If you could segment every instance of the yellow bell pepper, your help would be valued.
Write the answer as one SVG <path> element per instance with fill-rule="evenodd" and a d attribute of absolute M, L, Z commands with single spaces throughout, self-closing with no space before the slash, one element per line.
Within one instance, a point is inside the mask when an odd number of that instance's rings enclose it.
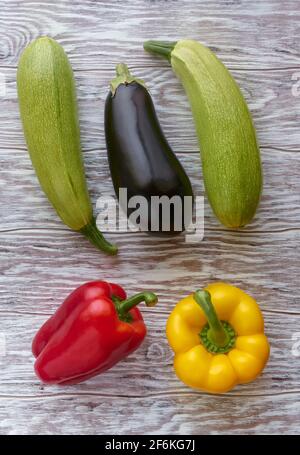
<path fill-rule="evenodd" d="M 199 290 L 185 298 L 178 303 L 169 317 L 166 330 L 168 341 L 175 354 L 174 361 L 174 367 L 177 375 L 186 385 L 212 393 L 223 393 L 232 389 L 235 385 L 249 382 L 255 379 L 262 371 L 265 366 L 269 356 L 270 349 L 268 341 L 264 333 L 264 324 L 261 312 L 255 300 L 240 289 L 225 283 L 212 283 L 203 291 Z"/>

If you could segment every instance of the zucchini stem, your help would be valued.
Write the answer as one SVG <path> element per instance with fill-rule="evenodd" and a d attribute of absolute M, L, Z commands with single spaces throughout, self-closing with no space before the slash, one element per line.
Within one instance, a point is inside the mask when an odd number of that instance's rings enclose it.
<path fill-rule="evenodd" d="M 108 242 L 104 237 L 97 227 L 95 218 L 93 218 L 92 221 L 82 228 L 80 231 L 83 234 L 87 237 L 89 241 L 99 249 L 111 255 L 116 255 L 118 251 L 118 247 Z"/>
<path fill-rule="evenodd" d="M 171 54 L 173 50 L 177 43 L 178 42 L 158 41 L 149 40 L 149 41 L 144 42 L 143 46 L 146 51 L 156 54 L 158 54 L 169 61 L 171 60 Z"/>

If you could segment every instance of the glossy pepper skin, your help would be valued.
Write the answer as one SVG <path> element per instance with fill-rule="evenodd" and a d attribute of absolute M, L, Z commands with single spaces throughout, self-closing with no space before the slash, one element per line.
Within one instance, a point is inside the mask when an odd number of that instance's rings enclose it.
<path fill-rule="evenodd" d="M 184 220 L 180 213 L 176 220 L 173 208 L 171 209 L 170 230 L 164 229 L 161 210 L 150 210 L 151 196 L 169 196 L 167 197 L 179 196 L 183 206 L 185 203 L 184 196 L 193 197 L 191 183 L 181 164 L 167 142 L 158 120 L 151 97 L 143 82 L 130 74 L 126 65 L 120 63 L 117 67 L 117 76 L 111 83 L 111 89 L 107 97 L 105 108 L 105 131 L 109 164 L 115 192 L 119 198 L 119 188 L 127 188 L 127 199 L 137 196 L 143 196 L 148 202 L 149 211 L 142 229 L 153 233 L 157 232 L 171 234 L 184 230 Z M 120 201 L 121 205 L 128 217 L 134 212 L 135 208 L 128 208 Z"/>
<path fill-rule="evenodd" d="M 37 333 L 32 344 L 32 352 L 36 358 L 35 367 L 36 374 L 44 383 L 53 384 L 75 384 L 86 380 L 107 370 L 134 351 L 139 347 L 146 335 L 146 328 L 141 313 L 135 305 L 144 300 L 148 306 L 156 305 L 157 297 L 152 293 L 147 292 L 138 294 L 128 299 L 123 288 L 115 284 L 103 281 L 94 281 L 82 285 L 70 294 L 52 317 L 50 317 Z"/>
<path fill-rule="evenodd" d="M 187 386 L 212 393 L 223 393 L 232 389 L 235 385 L 249 382 L 253 380 L 261 373 L 267 362 L 270 350 L 268 341 L 264 333 L 264 324 L 261 312 L 255 300 L 240 289 L 225 283 L 212 283 L 203 291 L 197 291 L 179 302 L 168 319 L 166 332 L 169 343 L 175 354 L 174 361 L 174 367 L 177 375 Z"/>

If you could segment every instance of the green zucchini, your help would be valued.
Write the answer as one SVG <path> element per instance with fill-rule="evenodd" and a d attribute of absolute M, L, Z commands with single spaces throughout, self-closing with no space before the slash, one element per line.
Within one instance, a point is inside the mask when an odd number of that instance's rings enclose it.
<path fill-rule="evenodd" d="M 251 221 L 256 211 L 260 198 L 262 186 L 262 173 L 260 155 L 254 127 L 249 110 L 242 94 L 237 84 L 224 65 L 208 48 L 193 40 L 181 40 L 176 43 L 149 41 L 143 44 L 146 50 L 160 55 L 169 60 L 175 73 L 182 82 L 190 102 L 200 146 L 205 189 L 210 203 L 217 218 L 227 227 L 236 228 L 244 226 Z"/>
<path fill-rule="evenodd" d="M 106 241 L 96 226 L 85 178 L 80 143 L 80 135 L 75 86 L 72 69 L 63 48 L 55 41 L 47 37 L 42 37 L 32 42 L 24 51 L 19 62 L 17 76 L 18 99 L 25 137 L 32 163 L 38 177 L 40 184 L 62 221 L 73 230 L 82 232 L 98 248 L 110 254 L 116 254 L 117 248 Z"/>

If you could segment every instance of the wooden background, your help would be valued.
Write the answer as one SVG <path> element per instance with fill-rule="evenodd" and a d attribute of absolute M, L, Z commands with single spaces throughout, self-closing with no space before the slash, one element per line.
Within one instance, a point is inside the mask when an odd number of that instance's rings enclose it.
<path fill-rule="evenodd" d="M 120 434 L 291 433 L 299 433 L 300 425 L 300 333 L 299 251 L 300 217 L 300 90 L 295 79 L 300 78 L 300 6 L 298 0 L 251 2 L 247 0 L 183 0 L 79 1 L 1 0 L 0 5 L 0 80 L 2 84 L 0 100 L 0 230 L 1 234 L 0 293 L 0 434 L 66 433 L 73 434 Z M 190 111 L 184 92 L 167 63 L 144 52 L 142 46 L 144 40 L 153 38 L 171 40 L 186 37 L 195 38 L 212 48 L 233 73 L 244 92 L 256 124 L 264 169 L 264 191 L 260 208 L 253 223 L 240 231 L 227 230 L 217 222 L 206 202 L 205 211 L 205 239 L 198 244 L 186 244 L 183 236 L 168 240 L 139 233 L 106 234 L 119 245 L 120 254 L 112 259 L 96 250 L 80 235 L 70 231 L 59 220 L 40 189 L 27 153 L 20 123 L 16 92 L 16 70 L 20 53 L 31 40 L 46 34 L 56 39 L 65 49 L 74 68 L 78 89 L 83 150 L 87 176 L 94 203 L 101 192 L 112 193 L 103 132 L 103 110 L 109 82 L 119 61 L 127 62 L 136 75 L 145 79 L 152 94 L 162 125 L 171 144 L 191 177 L 196 194 L 203 195 L 199 154 Z M 215 280 L 224 280 L 237 285 L 258 299 L 264 314 L 266 329 L 272 347 L 271 358 L 262 376 L 251 384 L 240 386 L 224 396 L 212 396 L 189 389 L 178 381 L 172 371 L 172 356 L 165 339 L 164 330 L 166 319 L 176 302 L 191 291 Z M 32 337 L 37 329 L 72 289 L 84 282 L 99 278 L 120 282 L 130 294 L 146 288 L 153 290 L 160 296 L 157 308 L 143 310 L 149 329 L 148 337 L 139 350 L 112 370 L 86 383 L 71 387 L 42 387 L 33 372 L 33 360 L 30 349 Z"/>

